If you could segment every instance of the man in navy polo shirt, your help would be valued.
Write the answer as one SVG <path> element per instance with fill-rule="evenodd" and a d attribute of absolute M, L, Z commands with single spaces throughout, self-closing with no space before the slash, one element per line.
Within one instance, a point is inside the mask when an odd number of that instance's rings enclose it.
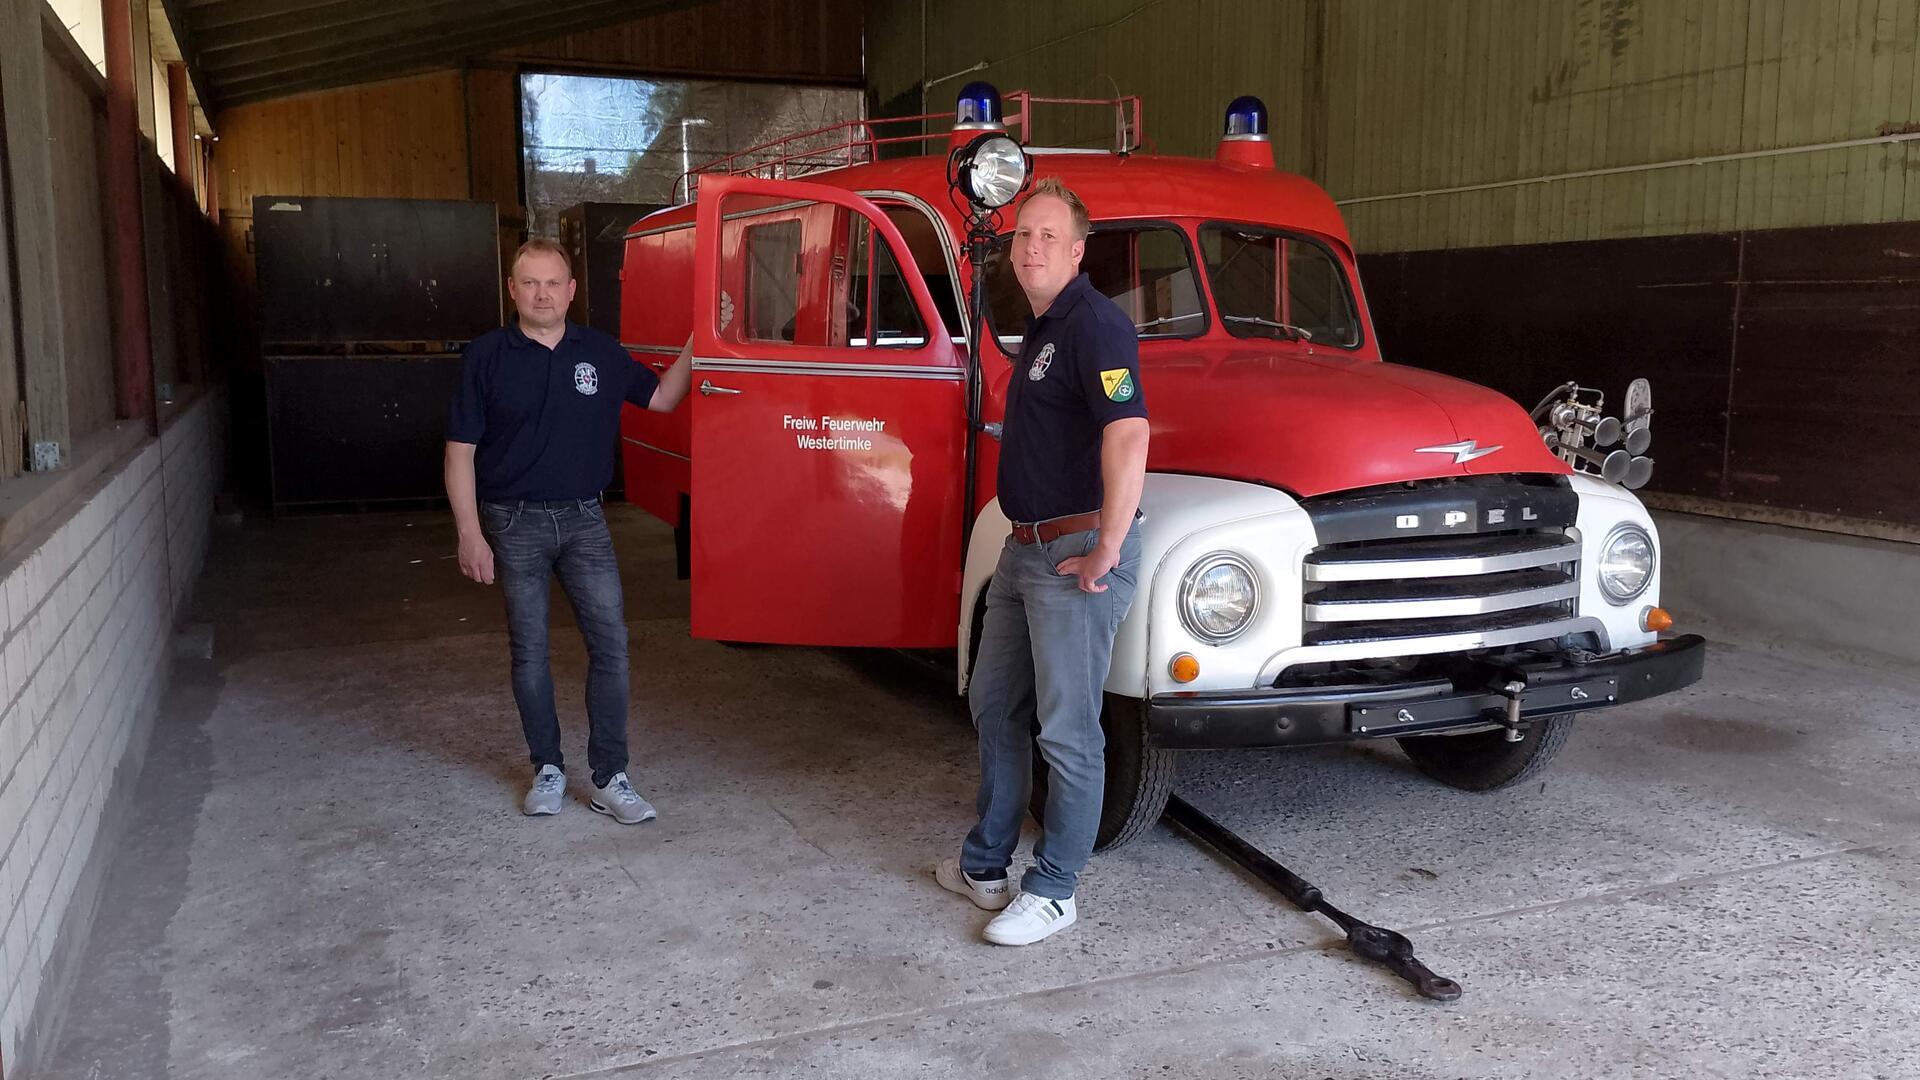
<path fill-rule="evenodd" d="M 548 605 L 551 579 L 557 576 L 573 607 L 589 656 L 586 699 L 590 730 L 588 756 L 593 775 L 592 809 L 629 825 L 656 817 L 654 808 L 633 788 L 626 773 L 629 668 L 622 585 L 599 494 L 612 479 L 623 401 L 658 412 L 670 412 L 686 397 L 690 380 L 690 347 L 659 377 L 605 333 L 564 321 L 576 288 L 564 250 L 551 240 L 536 238 L 521 246 L 514 259 L 508 284 L 517 310 L 516 322 L 473 339 L 464 352 L 461 382 L 449 415 L 444 474 L 457 529 L 459 567 L 467 577 L 484 584 L 501 583 L 508 617 L 512 688 L 536 775 L 521 807 L 527 815 L 555 814 L 561 809 L 565 780 L 548 651 Z"/>
<path fill-rule="evenodd" d="M 1008 256 L 1033 312 L 1009 387 L 998 474 L 998 498 L 1013 526 L 992 579 L 969 697 L 979 740 L 982 777 L 977 799 L 978 822 L 966 838 L 959 858 L 943 860 L 934 871 L 939 884 L 998 914 L 985 928 L 986 940 L 1001 945 L 1030 945 L 1075 922 L 1077 877 L 1091 855 L 1102 810 L 1105 773 L 1104 739 L 1100 718 L 1115 634 L 1133 599 L 1140 556 L 1137 512 L 1144 481 L 1149 432 L 1139 374 L 1137 327 L 1079 271 L 1089 227 L 1088 211 L 1072 191 L 1051 177 L 1038 183 L 1018 213 Z M 1043 834 L 1017 896 L 1011 895 L 1007 871 L 1019 839 L 1032 785 L 1032 725 L 1037 719 L 1039 749 L 1050 771 Z"/>

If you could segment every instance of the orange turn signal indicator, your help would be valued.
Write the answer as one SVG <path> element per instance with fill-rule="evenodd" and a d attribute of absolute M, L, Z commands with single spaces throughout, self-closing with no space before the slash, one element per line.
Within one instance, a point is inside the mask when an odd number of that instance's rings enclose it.
<path fill-rule="evenodd" d="M 1178 683 L 1190 683 L 1197 679 L 1200 673 L 1200 667 L 1199 662 L 1195 656 L 1189 653 L 1181 653 L 1174 657 L 1169 666 L 1171 677 Z"/>
<path fill-rule="evenodd" d="M 1661 607 L 1648 607 L 1643 611 L 1641 622 L 1643 630 L 1651 632 L 1661 632 L 1671 629 L 1675 623 L 1671 614 Z"/>

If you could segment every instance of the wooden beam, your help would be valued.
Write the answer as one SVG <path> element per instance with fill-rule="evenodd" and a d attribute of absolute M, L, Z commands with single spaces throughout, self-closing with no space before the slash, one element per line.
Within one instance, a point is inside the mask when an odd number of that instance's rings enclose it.
<path fill-rule="evenodd" d="M 242 79 L 334 63 L 350 63 L 370 55 L 415 53 L 446 40 L 448 36 L 479 29 L 492 30 L 505 21 L 472 10 L 475 0 L 446 7 L 433 6 L 401 17 L 379 17 L 352 27 L 311 34 L 290 35 L 246 47 L 209 54 L 208 71 L 225 86 Z M 539 19 L 566 20 L 584 12 L 607 8 L 611 0 L 559 0 L 541 9 Z M 657 1 L 649 4 L 626 3 L 623 8 L 637 18 L 668 6 Z M 524 14 L 524 4 L 508 3 L 507 11 L 518 10 Z"/>
<path fill-rule="evenodd" d="M 102 169 L 109 235 L 109 257 L 114 269 L 114 330 L 116 409 L 122 419 L 153 417 L 152 326 L 150 318 L 144 202 L 139 165 L 141 146 L 139 107 L 141 86 L 151 84 L 151 76 L 142 80 L 135 26 L 137 9 L 127 0 L 101 0 L 107 78 L 106 137 L 104 141 Z"/>
<path fill-rule="evenodd" d="M 12 293 L 20 302 L 11 329 L 25 385 L 0 400 L 0 408 L 12 409 L 19 390 L 24 390 L 27 416 L 26 461 L 32 467 L 34 444 L 53 445 L 54 457 L 41 468 L 57 467 L 72 455 L 66 385 L 66 351 L 62 341 L 60 284 L 55 262 L 53 183 L 46 104 L 46 56 L 41 29 L 41 0 L 0 0 L 0 109 L 4 110 L 7 212 L 12 226 L 14 279 Z"/>
<path fill-rule="evenodd" d="M 555 21 L 543 15 L 538 19 L 498 23 L 470 33 L 441 37 L 431 49 L 411 46 L 398 50 L 380 50 L 356 63 L 342 61 L 307 66 L 303 69 L 221 83 L 218 88 L 223 100 L 235 106 L 312 91 L 383 80 L 430 68 L 452 66 L 464 58 L 515 45 L 576 33 L 633 19 L 631 3 L 609 3 L 581 13 L 577 18 Z"/>
<path fill-rule="evenodd" d="M 186 19 L 184 6 L 182 0 L 161 0 L 163 11 L 186 68 L 188 80 L 194 94 L 200 102 L 203 113 L 210 118 L 215 112 L 216 104 L 209 92 L 209 85 L 202 72 L 202 66 L 198 58 L 198 41 Z"/>
<path fill-rule="evenodd" d="M 196 37 L 201 53 L 211 59 L 224 52 L 264 43 L 299 38 L 397 21 L 392 0 L 345 0 L 304 8 L 274 17 L 248 19 L 212 27 L 196 26 Z M 434 12 L 437 18 L 452 14 L 469 20 L 506 10 L 524 9 L 524 0 L 431 0 L 406 9 L 401 18 L 410 19 L 422 12 Z"/>
<path fill-rule="evenodd" d="M 253 20 L 281 18 L 312 9 L 345 6 L 359 0 L 187 0 L 185 12 L 197 30 L 211 30 Z"/>
<path fill-rule="evenodd" d="M 191 190 L 195 185 L 193 165 L 194 147 L 190 108 L 188 103 L 186 65 L 178 62 L 167 64 L 168 102 L 175 172 Z"/>
<path fill-rule="evenodd" d="M 22 472 L 24 437 L 19 378 L 21 344 L 17 333 L 19 312 L 15 311 L 13 281 L 16 258 L 12 240 L 5 228 L 0 227 L 0 482 L 12 478 Z M 9 182 L 4 153 L 0 151 L 0 224 L 4 226 L 4 218 L 11 204 Z M 9 47 L 3 43 L 18 39 L 17 30 L 11 26 L 11 8 L 0 10 L 0 57 L 6 56 Z M 0 115 L 0 150 L 4 151 L 6 123 Z"/>

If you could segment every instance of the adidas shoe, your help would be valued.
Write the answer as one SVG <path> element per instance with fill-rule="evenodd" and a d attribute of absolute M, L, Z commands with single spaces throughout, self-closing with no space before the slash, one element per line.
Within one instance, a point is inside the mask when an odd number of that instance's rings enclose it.
<path fill-rule="evenodd" d="M 997 880 L 977 879 L 961 870 L 958 859 L 948 858 L 942 860 L 934 869 L 935 880 L 942 888 L 966 897 L 976 906 L 984 910 L 999 911 L 1007 906 L 1012 897 L 1009 879 L 1004 875 Z"/>
<path fill-rule="evenodd" d="M 1056 900 L 1023 891 L 1003 911 L 987 924 L 983 934 L 989 942 L 1000 945 L 1015 946 L 1032 944 L 1072 925 L 1077 919 L 1075 898 Z"/>

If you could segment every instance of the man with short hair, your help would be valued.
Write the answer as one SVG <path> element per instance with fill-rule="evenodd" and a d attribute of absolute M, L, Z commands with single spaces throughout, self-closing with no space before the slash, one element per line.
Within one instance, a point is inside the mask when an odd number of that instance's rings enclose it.
<path fill-rule="evenodd" d="M 519 247 L 507 282 L 518 315 L 513 323 L 475 338 L 464 350 L 461 381 L 450 411 L 443 474 L 457 529 L 459 569 L 475 582 L 502 585 L 508 620 L 512 687 L 536 776 L 521 805 L 525 815 L 553 815 L 562 808 L 565 780 L 548 650 L 549 581 L 557 576 L 571 603 L 590 658 L 586 689 L 593 810 L 630 825 L 656 817 L 656 811 L 633 787 L 627 775 L 628 643 L 621 581 L 600 495 L 612 478 L 623 402 L 666 413 L 683 401 L 690 384 L 690 345 L 660 377 L 601 331 L 565 322 L 576 287 L 565 251 L 552 241 L 537 237 Z"/>
<path fill-rule="evenodd" d="M 992 577 L 969 695 L 982 761 L 976 825 L 965 839 L 960 857 L 943 860 L 934 871 L 939 884 L 998 914 L 984 930 L 994 944 L 1025 946 L 1076 922 L 1076 882 L 1093 849 L 1104 797 L 1105 743 L 1100 718 L 1115 634 L 1132 601 L 1141 556 L 1137 512 L 1143 487 L 1149 432 L 1139 374 L 1137 330 L 1130 317 L 1079 273 L 1090 222 L 1081 200 L 1056 178 L 1041 181 L 1021 205 L 1007 256 L 1033 311 L 1008 392 L 998 471 L 998 497 L 1013 527 Z M 1027 810 L 1032 784 L 1032 726 L 1037 719 L 1039 749 L 1049 771 L 1042 835 L 1017 896 L 1011 895 L 1007 872 Z"/>

